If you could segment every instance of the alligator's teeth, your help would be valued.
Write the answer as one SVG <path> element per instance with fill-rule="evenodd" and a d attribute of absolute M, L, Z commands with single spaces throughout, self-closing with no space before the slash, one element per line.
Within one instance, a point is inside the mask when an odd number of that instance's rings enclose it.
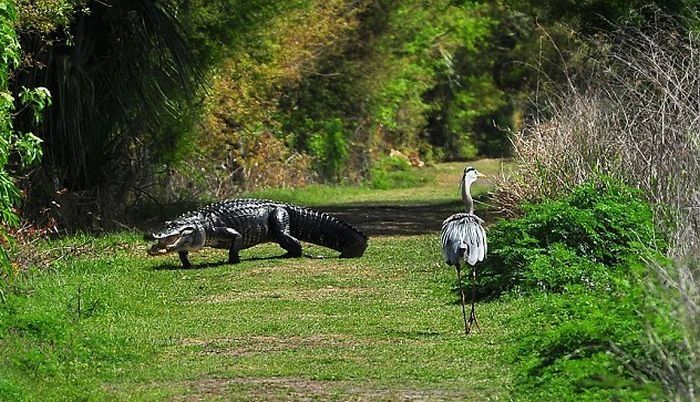
<path fill-rule="evenodd" d="M 148 250 L 148 254 L 153 256 L 156 255 L 164 254 L 168 253 L 168 250 L 165 248 L 161 248 L 159 243 L 155 244 Z"/>

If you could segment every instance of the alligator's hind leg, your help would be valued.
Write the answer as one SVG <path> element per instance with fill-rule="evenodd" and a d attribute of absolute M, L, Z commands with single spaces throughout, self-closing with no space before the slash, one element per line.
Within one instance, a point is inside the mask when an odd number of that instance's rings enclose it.
<path fill-rule="evenodd" d="M 213 230 L 214 234 L 218 237 L 226 239 L 230 239 L 231 243 L 229 250 L 229 254 L 228 263 L 232 264 L 236 264 L 240 262 L 239 251 L 240 253 L 241 247 L 242 235 L 234 229 L 226 227 L 215 227 Z"/>
<path fill-rule="evenodd" d="M 297 239 L 290 235 L 290 221 L 288 212 L 283 207 L 277 207 L 272 211 L 269 224 L 271 234 L 274 239 L 281 247 L 287 251 L 284 257 L 289 258 L 302 256 L 302 248 L 300 243 Z"/>

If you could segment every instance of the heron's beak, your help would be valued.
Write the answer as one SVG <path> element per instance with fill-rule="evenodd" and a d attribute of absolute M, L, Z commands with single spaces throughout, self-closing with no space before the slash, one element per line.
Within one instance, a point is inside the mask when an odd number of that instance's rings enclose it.
<path fill-rule="evenodd" d="M 479 177 L 483 178 L 487 177 L 487 176 L 480 172 L 477 172 L 477 177 Z"/>

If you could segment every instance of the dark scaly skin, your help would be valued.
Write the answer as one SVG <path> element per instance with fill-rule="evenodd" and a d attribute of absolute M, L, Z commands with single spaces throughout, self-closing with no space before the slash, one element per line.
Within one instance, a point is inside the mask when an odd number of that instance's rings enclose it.
<path fill-rule="evenodd" d="M 287 251 L 284 257 L 301 257 L 302 249 L 299 240 L 306 241 L 333 249 L 340 252 L 340 258 L 354 258 L 362 256 L 367 246 L 367 236 L 348 224 L 330 215 L 299 206 L 267 200 L 251 199 L 233 199 L 209 205 L 198 210 L 186 213 L 175 219 L 167 222 L 159 230 L 146 234 L 145 239 L 158 241 L 148 252 L 153 255 L 177 251 L 184 267 L 191 267 L 188 257 L 189 251 L 196 251 L 204 247 L 229 249 L 229 263 L 239 263 L 239 251 L 266 242 L 276 242 Z"/>

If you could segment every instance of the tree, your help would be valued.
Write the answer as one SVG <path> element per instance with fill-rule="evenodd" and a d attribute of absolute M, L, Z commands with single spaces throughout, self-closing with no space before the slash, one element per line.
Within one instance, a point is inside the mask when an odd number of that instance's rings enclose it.
<path fill-rule="evenodd" d="M 15 98 L 8 89 L 11 70 L 19 65 L 21 48 L 15 31 L 14 22 L 16 18 L 16 11 L 14 2 L 10 0 L 0 1 L 0 213 L 2 220 L 0 227 L 0 278 L 6 277 L 12 274 L 8 250 L 12 242 L 7 230 L 15 226 L 20 222 L 16 209 L 21 200 L 21 194 L 13 178 L 13 174 L 17 169 L 28 166 L 37 161 L 42 155 L 41 140 L 30 132 L 19 132 L 13 128 L 13 119 L 26 110 L 31 111 L 32 118 L 37 124 L 41 118 L 41 113 L 45 106 L 50 104 L 50 95 L 47 89 L 42 87 L 31 89 L 23 88 L 19 96 L 22 107 L 19 111 L 15 112 Z"/>
<path fill-rule="evenodd" d="M 180 14 L 180 2 L 176 0 L 107 0 L 87 3 L 89 10 L 73 9 L 71 16 L 64 21 L 64 28 L 46 32 L 26 26 L 21 36 L 35 62 L 33 66 L 17 74 L 16 85 L 34 86 L 45 85 L 55 94 L 54 107 L 46 113 L 46 125 L 38 134 L 45 142 L 46 156 L 44 166 L 47 177 L 72 191 L 85 190 L 111 189 L 110 196 L 119 196 L 133 181 L 134 177 L 149 171 L 149 166 L 140 163 L 144 158 L 147 164 L 168 159 L 176 149 L 187 132 L 188 121 L 193 110 L 192 101 L 204 82 L 203 64 L 194 58 L 188 39 L 186 24 Z"/>

